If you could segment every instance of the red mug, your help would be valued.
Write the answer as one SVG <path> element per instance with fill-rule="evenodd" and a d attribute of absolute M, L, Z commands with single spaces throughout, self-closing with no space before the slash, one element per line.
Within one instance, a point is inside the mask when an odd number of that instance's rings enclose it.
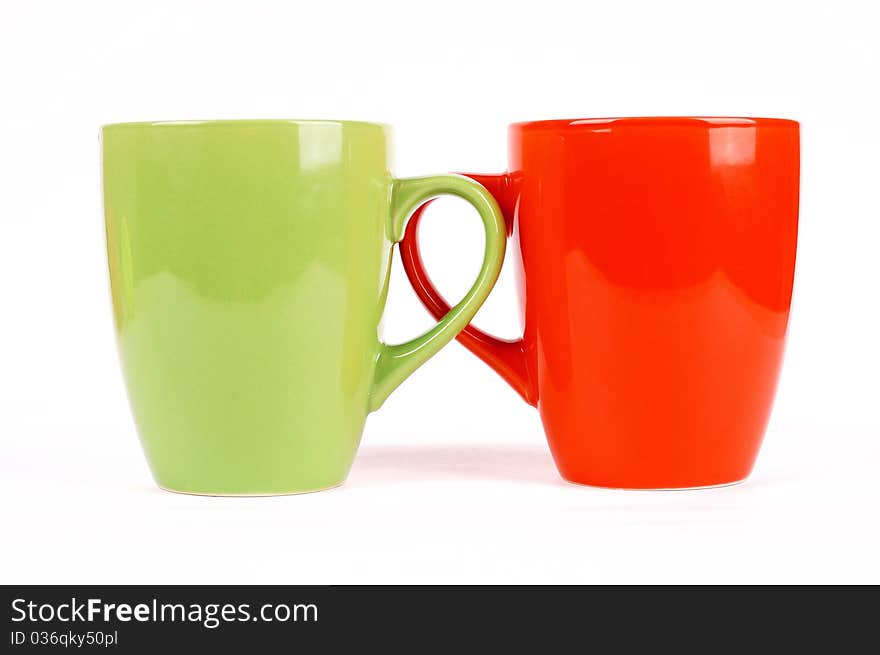
<path fill-rule="evenodd" d="M 509 172 L 498 175 L 468 175 L 489 189 L 504 212 L 518 274 L 525 333 L 519 341 L 500 340 L 470 326 L 457 338 L 496 371 L 527 401 L 539 409 L 552 454 L 562 477 L 575 483 L 618 488 L 691 488 L 731 484 L 747 478 L 754 464 L 770 414 L 782 358 L 790 307 L 796 251 L 799 189 L 799 126 L 795 121 L 777 119 L 684 117 L 553 120 L 512 124 L 509 129 Z M 419 255 L 416 231 L 424 204 L 409 223 L 401 250 L 405 270 L 421 300 L 436 318 L 450 309 L 428 278 Z"/>

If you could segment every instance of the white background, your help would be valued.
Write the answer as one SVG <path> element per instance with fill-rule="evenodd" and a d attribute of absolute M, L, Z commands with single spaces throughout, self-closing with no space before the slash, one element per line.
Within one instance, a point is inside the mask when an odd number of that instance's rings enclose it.
<path fill-rule="evenodd" d="M 212 583 L 475 582 L 880 582 L 880 244 L 880 16 L 877 2 L 705 2 L 457 2 L 181 2 L 83 2 L 1 2 L 0 7 L 0 527 L 0 582 Z M 261 499 L 196 498 L 160 492 L 149 476 L 130 417 L 116 357 L 105 262 L 97 128 L 113 121 L 216 118 L 342 118 L 383 121 L 396 127 L 396 173 L 410 175 L 459 170 L 498 172 L 505 167 L 506 123 L 537 118 L 667 114 L 779 116 L 802 121 L 802 210 L 796 286 L 788 352 L 773 417 L 755 473 L 744 486 L 698 492 L 622 492 L 577 487 L 560 481 L 548 453 L 537 414 L 476 358 L 454 343 L 415 374 L 370 420 L 348 484 L 337 490 L 304 496 Z M 476 271 L 482 250 L 480 223 L 464 203 L 445 199 L 432 208 L 421 235 L 429 268 L 448 298 L 462 296 Z M 395 258 L 385 337 L 399 342 L 431 325 Z M 520 329 L 508 270 L 477 323 L 506 337 Z"/>

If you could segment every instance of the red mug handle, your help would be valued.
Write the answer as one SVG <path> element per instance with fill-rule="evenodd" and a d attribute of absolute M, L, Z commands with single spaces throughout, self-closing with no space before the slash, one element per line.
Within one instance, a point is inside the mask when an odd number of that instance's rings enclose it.
<path fill-rule="evenodd" d="M 529 373 L 523 339 L 507 340 L 494 337 L 469 324 L 457 337 L 458 341 L 486 363 L 514 388 L 526 402 L 533 406 L 537 406 L 537 391 Z M 417 231 L 422 213 L 431 201 L 427 201 L 416 209 L 407 225 L 404 237 L 400 244 L 400 253 L 405 271 L 414 290 L 421 301 L 433 316 L 439 319 L 449 311 L 450 306 L 433 284 L 425 270 L 419 249 Z M 502 211 L 506 225 L 506 231 L 508 238 L 512 233 L 516 198 L 511 180 L 508 174 L 493 175 L 465 174 L 463 174 L 481 184 L 494 196 Z"/>

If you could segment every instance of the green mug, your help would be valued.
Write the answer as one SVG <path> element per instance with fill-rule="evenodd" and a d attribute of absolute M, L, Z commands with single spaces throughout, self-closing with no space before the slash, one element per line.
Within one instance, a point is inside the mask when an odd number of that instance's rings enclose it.
<path fill-rule="evenodd" d="M 102 129 L 105 226 L 117 339 L 130 402 L 145 454 L 158 485 L 168 490 L 207 495 L 268 495 L 307 492 L 334 487 L 346 480 L 367 417 L 408 376 L 465 328 L 489 293 L 499 274 L 505 247 L 503 219 L 492 196 L 479 183 L 451 174 L 397 180 L 390 172 L 390 127 L 378 124 L 342 121 L 237 120 L 113 124 Z M 427 333 L 400 346 L 382 343 L 380 324 L 388 289 L 392 246 L 401 239 L 410 213 L 428 199 L 444 194 L 459 196 L 476 207 L 486 230 L 485 256 L 478 278 L 465 297 Z"/>

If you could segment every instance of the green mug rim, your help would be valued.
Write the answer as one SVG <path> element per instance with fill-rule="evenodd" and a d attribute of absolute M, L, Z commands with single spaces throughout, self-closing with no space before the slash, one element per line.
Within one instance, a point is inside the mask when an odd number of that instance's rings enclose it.
<path fill-rule="evenodd" d="M 230 119 L 176 120 L 120 122 L 101 125 L 101 130 L 120 129 L 171 128 L 202 127 L 221 127 L 287 125 L 314 126 L 319 125 L 336 125 L 347 128 L 357 128 L 380 129 L 388 132 L 392 127 L 386 123 L 354 120 L 322 119 L 297 119 L 273 118 L 271 119 Z"/>

